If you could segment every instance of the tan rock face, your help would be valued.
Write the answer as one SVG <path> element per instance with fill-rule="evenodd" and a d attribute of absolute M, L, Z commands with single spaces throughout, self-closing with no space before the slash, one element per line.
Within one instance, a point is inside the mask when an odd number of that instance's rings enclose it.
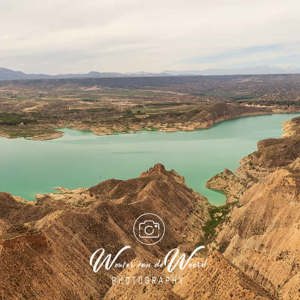
<path fill-rule="evenodd" d="M 300 118 L 295 118 L 292 120 L 288 120 L 290 121 L 285 122 L 284 127 L 284 136 L 286 137 L 299 135 L 300 133 Z"/>
<path fill-rule="evenodd" d="M 207 183 L 208 187 L 225 193 L 228 202 L 233 202 L 240 199 L 245 191 L 278 168 L 287 166 L 295 161 L 299 157 L 300 149 L 300 118 L 296 118 L 291 121 L 287 122 L 284 127 L 285 133 L 283 138 L 261 140 L 257 144 L 257 151 L 256 151 L 241 159 L 239 168 L 234 172 L 227 169 L 211 178 Z"/>
<path fill-rule="evenodd" d="M 1 226 L 0 249 L 1 268 L 0 273 L 0 292 L 8 299 L 101 299 L 112 284 L 110 278 L 112 272 L 102 271 L 95 274 L 89 264 L 89 257 L 97 249 L 103 247 L 110 253 L 115 253 L 125 245 L 131 245 L 132 249 L 124 254 L 121 258 L 129 262 L 136 257 L 151 260 L 162 256 L 169 250 L 180 245 L 183 249 L 190 250 L 200 239 L 203 234 L 201 229 L 203 225 L 209 218 L 208 209 L 209 205 L 206 199 L 195 193 L 183 184 L 183 179 L 173 171 L 166 171 L 162 165 L 157 165 L 139 178 L 125 181 L 115 180 L 109 180 L 87 190 L 81 189 L 71 191 L 62 189 L 60 194 L 52 194 L 41 196 L 35 204 L 17 202 L 10 194 L 0 193 L 0 214 Z M 164 220 L 167 228 L 163 242 L 149 248 L 137 242 L 132 233 L 132 227 L 136 217 L 145 212 L 151 212 L 159 214 Z"/>
<path fill-rule="evenodd" d="M 292 171 L 282 169 L 274 172 L 270 175 L 262 182 L 255 185 L 245 193 L 242 200 L 243 206 L 239 208 L 235 208 L 232 214 L 230 223 L 226 225 L 219 235 L 218 240 L 219 244 L 225 248 L 224 256 L 249 276 L 275 296 L 283 296 L 283 290 L 287 290 L 286 286 L 288 283 L 289 289 L 297 287 L 291 284 L 300 273 L 300 195 L 299 174 Z M 296 295 L 300 296 L 299 291 Z"/>
<path fill-rule="evenodd" d="M 176 283 L 173 289 L 176 294 L 180 295 L 182 299 L 187 299 L 191 300 L 196 299 L 243 299 L 270 299 L 269 295 L 262 289 L 239 271 L 238 269 L 233 266 L 220 254 L 216 252 L 212 252 L 207 258 L 207 266 L 201 270 L 197 270 L 185 269 L 181 275 L 183 279 L 181 283 Z M 197 261 L 198 257 L 193 260 Z"/>
<path fill-rule="evenodd" d="M 225 193 L 227 199 L 227 203 L 232 203 L 238 201 L 245 190 L 247 186 L 247 182 L 242 178 L 241 178 L 228 169 L 225 169 L 224 171 L 216 175 L 209 180 L 206 184 L 207 187 L 214 190 L 220 191 L 224 193 Z"/>
<path fill-rule="evenodd" d="M 233 210 L 229 221 L 224 225 L 217 238 L 217 242 L 225 257 L 249 277 L 266 290 L 275 298 L 284 299 L 300 299 L 300 282 L 299 277 L 300 269 L 300 162 L 299 140 L 297 135 L 282 139 L 268 140 L 260 143 L 258 152 L 254 154 L 256 158 L 255 164 L 269 168 L 269 174 L 259 178 L 257 183 L 246 189 L 240 200 L 239 206 Z M 273 164 L 275 170 L 271 171 Z"/>
<path fill-rule="evenodd" d="M 239 271 L 238 269 L 234 267 L 221 255 L 217 253 L 213 253 L 207 257 L 206 267 L 200 269 L 192 269 L 188 268 L 184 270 L 177 270 L 174 275 L 181 279 L 174 283 L 168 283 L 151 285 L 146 284 L 116 285 L 112 286 L 106 295 L 104 300 L 109 300 L 118 299 L 122 300 L 133 299 L 141 300 L 146 299 L 177 299 L 181 300 L 186 299 L 190 300 L 199 299 L 203 300 L 234 299 L 271 299 L 267 293 Z M 157 271 L 159 270 L 143 270 L 136 268 L 122 272 L 120 276 L 129 278 L 141 276 L 143 277 L 156 278 L 168 276 L 167 270 Z M 191 264 L 195 264 L 198 262 L 203 262 L 203 258 L 198 257 L 191 259 Z"/>

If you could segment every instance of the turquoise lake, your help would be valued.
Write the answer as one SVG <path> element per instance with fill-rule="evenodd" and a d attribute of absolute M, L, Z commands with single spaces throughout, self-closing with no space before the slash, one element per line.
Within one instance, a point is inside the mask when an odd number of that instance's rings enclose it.
<path fill-rule="evenodd" d="M 224 203 L 225 198 L 222 194 L 206 189 L 205 184 L 208 179 L 225 168 L 233 170 L 237 168 L 241 158 L 255 150 L 257 141 L 266 138 L 281 136 L 283 122 L 300 114 L 282 114 L 273 115 L 241 118 L 220 123 L 209 129 L 187 132 L 166 133 L 162 132 L 141 132 L 133 134 L 124 134 L 105 136 L 97 136 L 91 133 L 65 129 L 63 137 L 55 140 L 47 141 L 32 141 L 21 138 L 15 139 L 0 138 L 0 191 L 8 192 L 31 200 L 35 198 L 35 194 L 53 192 L 56 187 L 60 186 L 70 188 L 89 187 L 109 178 L 127 179 L 135 177 L 159 161 L 169 169 L 174 169 L 185 178 L 188 186 L 208 197 L 209 201 L 214 204 L 219 205 Z"/>

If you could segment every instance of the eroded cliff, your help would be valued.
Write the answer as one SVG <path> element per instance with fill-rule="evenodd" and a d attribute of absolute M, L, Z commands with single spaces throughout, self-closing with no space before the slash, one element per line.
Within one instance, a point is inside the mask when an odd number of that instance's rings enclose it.
<path fill-rule="evenodd" d="M 243 188 L 238 187 L 239 199 L 228 220 L 223 226 L 216 239 L 219 248 L 227 259 L 258 284 L 269 292 L 274 299 L 300 299 L 300 252 L 299 248 L 300 242 L 300 142 L 299 129 L 300 119 L 298 118 L 289 122 L 285 127 L 293 130 L 282 138 L 265 140 L 258 143 L 258 150 L 241 161 L 241 166 L 234 176 L 244 182 Z M 236 184 L 230 189 L 232 172 L 226 186 L 224 177 L 222 184 L 225 192 L 229 191 L 228 196 L 237 195 Z M 216 183 L 221 180 L 216 176 Z"/>

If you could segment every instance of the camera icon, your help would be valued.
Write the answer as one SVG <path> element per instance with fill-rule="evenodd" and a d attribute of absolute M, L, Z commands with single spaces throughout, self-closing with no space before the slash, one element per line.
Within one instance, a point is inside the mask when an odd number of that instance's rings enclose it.
<path fill-rule="evenodd" d="M 151 220 L 146 220 L 142 223 L 139 223 L 139 237 L 142 238 L 159 238 L 160 234 L 160 224 Z"/>
<path fill-rule="evenodd" d="M 161 241 L 165 233 L 165 225 L 161 217 L 153 213 L 145 213 L 141 215 L 135 220 L 133 227 L 133 233 L 136 239 L 136 240 L 145 245 L 152 245 L 156 244 Z"/>

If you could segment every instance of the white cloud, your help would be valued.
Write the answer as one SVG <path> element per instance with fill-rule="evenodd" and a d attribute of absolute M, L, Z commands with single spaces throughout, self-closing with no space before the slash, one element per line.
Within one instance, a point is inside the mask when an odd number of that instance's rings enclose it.
<path fill-rule="evenodd" d="M 232 64 L 241 65 L 249 62 L 249 58 L 262 64 L 272 56 L 272 63 L 276 63 L 276 55 L 282 59 L 277 62 L 283 64 L 282 57 L 292 55 L 298 51 L 299 47 L 298 33 L 300 29 L 300 2 L 296 0 L 254 0 L 250 1 L 224 0 L 207 1 L 199 0 L 154 0 L 150 1 L 138 0 L 12 0 L 0 0 L 0 65 L 29 72 L 47 72 L 51 73 L 84 72 L 91 70 L 108 71 L 158 71 L 174 69 L 188 69 L 218 68 Z M 280 51 L 247 55 L 215 61 L 185 63 L 193 57 L 205 57 L 257 46 L 266 46 L 275 44 L 282 45 Z M 300 61 L 295 61 L 296 66 L 300 67 Z"/>

